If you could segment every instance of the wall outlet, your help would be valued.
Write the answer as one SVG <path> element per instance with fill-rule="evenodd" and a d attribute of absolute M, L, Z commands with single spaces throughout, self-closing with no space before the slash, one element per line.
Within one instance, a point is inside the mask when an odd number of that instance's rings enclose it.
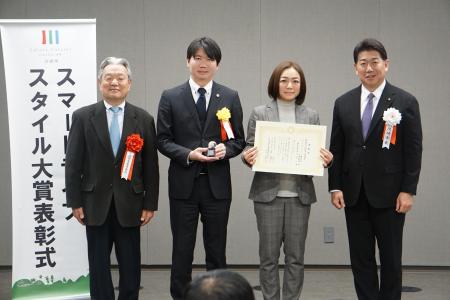
<path fill-rule="evenodd" d="M 325 226 L 324 229 L 324 243 L 334 243 L 335 241 L 334 231 L 334 227 L 329 227 Z"/>

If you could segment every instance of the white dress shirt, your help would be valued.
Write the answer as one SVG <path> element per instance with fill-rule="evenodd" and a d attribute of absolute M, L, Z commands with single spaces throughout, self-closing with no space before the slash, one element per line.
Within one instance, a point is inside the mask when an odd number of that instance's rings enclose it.
<path fill-rule="evenodd" d="M 197 102 L 197 101 L 200 96 L 199 92 L 198 94 L 198 89 L 201 88 L 192 78 L 191 76 L 189 80 L 189 85 L 190 85 L 193 98 L 196 104 Z M 207 111 L 208 107 L 211 96 L 213 81 L 209 81 L 205 86 L 202 87 L 206 90 L 205 96 L 206 100 L 206 109 Z"/>

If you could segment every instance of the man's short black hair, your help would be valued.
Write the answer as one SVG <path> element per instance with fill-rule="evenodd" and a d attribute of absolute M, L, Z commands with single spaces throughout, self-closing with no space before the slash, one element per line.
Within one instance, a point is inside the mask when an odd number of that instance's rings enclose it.
<path fill-rule="evenodd" d="M 255 300 L 254 294 L 252 288 L 246 279 L 240 274 L 227 270 L 213 270 L 199 275 L 189 284 L 185 292 L 184 300 L 196 300 L 200 299 L 205 300 Z"/>
<path fill-rule="evenodd" d="M 187 49 L 187 60 L 191 59 L 196 54 L 199 49 L 203 49 L 208 57 L 209 58 L 215 60 L 218 66 L 221 60 L 221 51 L 219 45 L 212 39 L 208 37 L 202 37 L 196 39 L 191 42 Z"/>
<path fill-rule="evenodd" d="M 381 42 L 375 39 L 371 38 L 367 38 L 358 43 L 355 47 L 353 52 L 354 62 L 356 64 L 358 60 L 358 56 L 360 52 L 373 50 L 378 52 L 383 60 L 385 60 L 389 57 L 387 57 L 387 53 L 385 48 Z"/>

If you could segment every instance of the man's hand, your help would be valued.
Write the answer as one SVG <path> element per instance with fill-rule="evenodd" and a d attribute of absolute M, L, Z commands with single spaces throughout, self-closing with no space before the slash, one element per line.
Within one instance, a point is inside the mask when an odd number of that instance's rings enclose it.
<path fill-rule="evenodd" d="M 77 208 L 73 208 L 72 211 L 73 216 L 77 219 L 80 224 L 85 225 L 84 222 L 84 215 L 83 208 L 81 207 Z"/>
<path fill-rule="evenodd" d="M 409 193 L 404 192 L 400 192 L 397 198 L 396 203 L 396 211 L 399 213 L 406 213 L 411 210 L 413 203 L 413 196 Z"/>
<path fill-rule="evenodd" d="M 208 157 L 203 154 L 207 152 L 208 148 L 198 147 L 190 152 L 188 157 L 190 161 L 191 161 L 210 162 L 218 160 L 217 156 L 217 152 L 215 157 Z"/>
<path fill-rule="evenodd" d="M 142 210 L 141 219 L 140 217 L 141 222 L 141 226 L 144 226 L 149 223 L 149 221 L 153 218 L 154 214 L 154 211 L 147 210 L 143 209 L 145 210 Z"/>
<path fill-rule="evenodd" d="M 251 147 L 243 153 L 243 157 L 245 161 L 248 165 L 252 166 L 255 164 L 258 151 L 256 147 Z"/>
<path fill-rule="evenodd" d="M 226 148 L 224 144 L 222 143 L 221 143 L 215 146 L 215 157 L 220 160 L 224 158 L 226 154 Z"/>
<path fill-rule="evenodd" d="M 335 191 L 331 193 L 331 201 L 334 206 L 338 209 L 344 208 L 345 206 L 344 198 L 343 196 L 343 192 L 341 191 Z"/>

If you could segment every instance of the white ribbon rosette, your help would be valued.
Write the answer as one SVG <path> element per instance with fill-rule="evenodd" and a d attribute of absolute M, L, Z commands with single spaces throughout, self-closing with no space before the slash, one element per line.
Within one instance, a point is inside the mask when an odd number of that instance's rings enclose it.
<path fill-rule="evenodd" d="M 390 145 L 391 144 L 395 145 L 396 141 L 396 125 L 400 124 L 402 117 L 401 113 L 396 109 L 391 107 L 384 111 L 383 115 L 383 119 L 385 122 L 382 139 L 382 148 L 386 148 L 389 149 Z"/>

